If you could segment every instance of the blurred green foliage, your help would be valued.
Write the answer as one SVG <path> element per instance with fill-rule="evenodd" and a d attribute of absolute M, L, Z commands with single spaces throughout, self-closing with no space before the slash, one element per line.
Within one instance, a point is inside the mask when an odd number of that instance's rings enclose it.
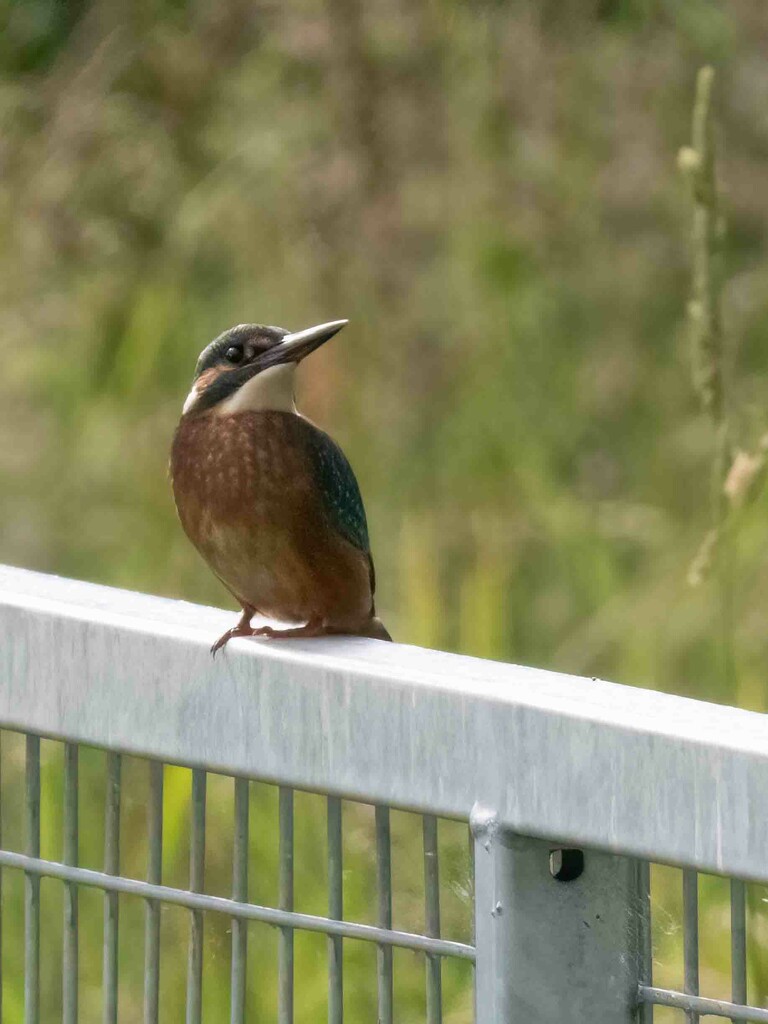
<path fill-rule="evenodd" d="M 228 597 L 180 533 L 166 481 L 167 450 L 198 351 L 217 333 L 238 321 L 259 321 L 297 328 L 344 315 L 351 326 L 302 369 L 302 409 L 340 440 L 357 471 L 368 509 L 380 588 L 379 609 L 397 640 L 619 680 L 764 709 L 768 598 L 764 491 L 742 514 L 733 545 L 735 690 L 725 681 L 713 586 L 688 587 L 686 571 L 709 526 L 711 430 L 692 389 L 685 323 L 690 206 L 674 165 L 677 148 L 687 141 L 695 70 L 706 60 L 719 67 L 718 113 L 729 281 L 725 293 L 732 423 L 737 441 L 748 448 L 766 429 L 768 303 L 762 256 L 768 222 L 765 13 L 760 0 L 472 0 L 384 0 L 366 6 L 358 0 L 142 0 L 125 6 L 109 0 L 0 0 L 0 560 L 33 568 L 220 605 Z M 322 956 L 317 961 L 300 1020 L 314 1019 L 323 993 Z M 702 910 L 712 934 L 725 935 L 723 900 L 712 895 Z M 167 794 L 168 820 L 186 823 L 187 783 Z M 139 952 L 124 1001 L 125 1021 L 138 1020 Z M 168 981 L 168 1020 L 179 1020 L 182 962 Z M 211 1019 L 224 1019 L 225 973 L 207 997 Z M 724 939 L 712 954 L 711 988 L 725 985 Z M 758 955 L 752 967 L 756 999 L 768 995 L 768 977 Z M 96 851 L 99 821 L 87 819 L 82 843 Z M 180 870 L 188 851 L 179 838 L 168 870 Z M 678 938 L 672 928 L 658 939 L 670 958 Z M 469 1002 L 459 993 L 447 1009 L 462 1019 Z M 753 910 L 761 943 L 767 940 L 758 895 Z M 6 984 L 7 1020 L 21 992 Z M 309 856 L 318 836 L 306 837 L 296 857 Z"/>

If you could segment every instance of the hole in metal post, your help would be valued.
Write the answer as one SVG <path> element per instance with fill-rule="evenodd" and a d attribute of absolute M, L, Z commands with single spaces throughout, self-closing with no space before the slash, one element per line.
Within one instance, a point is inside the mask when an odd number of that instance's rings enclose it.
<path fill-rule="evenodd" d="M 552 877 L 558 881 L 569 882 L 574 880 L 581 876 L 584 870 L 584 854 L 582 850 L 576 849 L 555 849 L 550 852 L 549 864 Z"/>

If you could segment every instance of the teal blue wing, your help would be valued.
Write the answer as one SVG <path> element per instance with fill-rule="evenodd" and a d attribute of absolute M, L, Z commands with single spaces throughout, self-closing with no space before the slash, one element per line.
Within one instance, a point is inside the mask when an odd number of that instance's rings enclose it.
<path fill-rule="evenodd" d="M 366 516 L 358 484 L 351 466 L 340 448 L 327 434 L 307 423 L 309 429 L 307 436 L 308 448 L 314 472 L 314 477 L 322 493 L 328 517 L 335 529 L 357 548 L 366 553 L 370 550 Z"/>

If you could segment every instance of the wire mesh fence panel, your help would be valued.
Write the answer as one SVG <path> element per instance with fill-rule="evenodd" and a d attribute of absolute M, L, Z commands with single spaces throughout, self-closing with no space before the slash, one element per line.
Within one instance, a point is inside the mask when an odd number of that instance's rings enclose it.
<path fill-rule="evenodd" d="M 0 828 L 5 827 L 0 867 L 25 879 L 23 907 L 11 898 L 3 905 L 3 944 L 24 943 L 24 973 L 4 978 L 6 1005 L 22 1006 L 25 1021 L 92 1019 L 153 1022 L 183 1018 L 189 1022 L 269 1018 L 287 1022 L 325 1016 L 333 1024 L 383 1012 L 383 1021 L 415 1012 L 436 1024 L 443 1020 L 443 962 L 451 960 L 446 997 L 452 1020 L 472 1020 L 471 900 L 465 824 L 288 788 L 45 739 L 4 731 L 0 731 Z M 63 912 L 55 920 L 41 908 L 41 890 L 61 892 Z M 88 893 L 102 893 L 102 920 L 78 912 Z M 327 952 L 301 942 L 310 934 L 326 935 Z M 24 761 L 18 760 L 18 742 L 24 743 Z M 15 812 L 22 793 L 23 821 Z M 394 949 L 404 950 L 402 961 L 393 958 Z M 49 839 L 41 852 L 41 831 Z"/>
<path fill-rule="evenodd" d="M 2 945 L 23 944 L 24 972 L 3 976 L 4 1004 L 23 1008 L 23 1021 L 85 1019 L 98 1003 L 101 1019 L 155 1022 L 183 1015 L 189 1021 L 230 1019 L 234 1024 L 265 1014 L 285 1022 L 325 1017 L 333 1024 L 370 1013 L 383 1022 L 399 1015 L 432 1023 L 474 1020 L 471 867 L 465 823 L 292 790 L 286 787 L 163 764 L 2 730 L 0 734 L 0 863 L 6 870 Z M 768 1021 L 766 976 L 768 896 L 761 886 L 643 862 L 637 862 L 638 978 L 637 1020 L 645 1024 L 697 1020 L 708 1015 L 739 1021 Z M 80 905 L 85 892 L 102 893 L 102 927 L 81 927 Z M 549 844 L 549 871 L 567 885 L 571 851 Z M 46 915 L 40 887 L 60 887 L 62 915 Z M 101 963 L 97 994 L 77 966 L 95 958 Z M 326 949 L 301 943 L 307 933 L 325 934 Z M 8 886 L 8 868 L 24 879 L 23 893 Z M 137 900 L 143 909 L 130 922 L 122 910 Z M 593 857 L 588 849 L 579 863 L 589 866 Z M 514 926 L 525 931 L 524 916 Z"/>
<path fill-rule="evenodd" d="M 703 875 L 693 871 L 643 863 L 641 867 L 641 896 L 649 914 L 643 937 L 639 1016 L 641 1021 L 662 1024 L 716 1017 L 738 1021 L 768 1021 L 768 978 L 764 967 L 768 953 L 766 899 L 766 887 L 733 879 Z"/>

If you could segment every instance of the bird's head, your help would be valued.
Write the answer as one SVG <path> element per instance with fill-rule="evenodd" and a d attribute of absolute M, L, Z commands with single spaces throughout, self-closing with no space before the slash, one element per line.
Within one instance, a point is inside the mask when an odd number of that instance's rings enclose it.
<path fill-rule="evenodd" d="M 278 327 L 249 324 L 239 325 L 224 332 L 203 350 L 197 362 L 190 392 L 184 404 L 183 415 L 194 415 L 210 410 L 223 414 L 259 410 L 293 411 L 294 375 L 298 363 L 332 337 L 347 324 L 348 320 L 337 320 L 294 333 Z"/>

